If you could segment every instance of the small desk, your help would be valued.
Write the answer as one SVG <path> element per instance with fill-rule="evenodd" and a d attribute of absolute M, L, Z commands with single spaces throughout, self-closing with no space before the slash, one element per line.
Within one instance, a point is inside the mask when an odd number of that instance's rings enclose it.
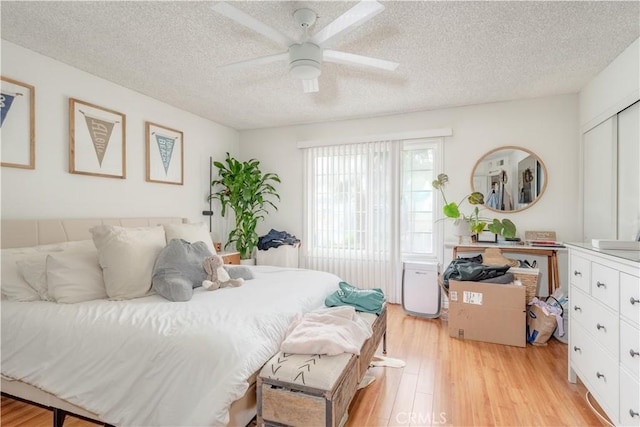
<path fill-rule="evenodd" d="M 524 245 L 509 245 L 472 243 L 470 244 L 453 244 L 453 259 L 457 258 L 459 252 L 482 252 L 487 248 L 500 248 L 503 253 L 514 253 L 527 254 L 539 256 L 546 256 L 548 259 L 548 273 L 549 277 L 548 284 L 548 292 L 550 296 L 555 289 L 560 287 L 560 281 L 557 254 L 558 250 L 567 250 L 563 247 L 540 247 Z"/>

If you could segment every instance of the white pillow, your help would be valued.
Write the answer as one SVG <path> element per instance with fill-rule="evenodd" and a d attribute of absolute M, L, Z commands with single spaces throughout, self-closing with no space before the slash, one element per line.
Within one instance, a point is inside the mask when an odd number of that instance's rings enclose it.
<path fill-rule="evenodd" d="M 216 253 L 208 228 L 205 223 L 201 222 L 202 223 L 182 224 L 166 224 L 163 226 L 166 234 L 166 241 L 167 245 L 172 239 L 181 239 L 193 244 L 198 241 L 203 241 L 214 256 Z"/>
<path fill-rule="evenodd" d="M 18 269 L 17 262 L 31 255 L 35 252 L 32 248 L 26 249 L 21 248 L 19 249 L 5 249 L 0 252 L 1 263 L 0 268 L 0 281 L 1 291 L 7 300 L 20 301 L 35 301 L 40 300 L 38 293 L 29 285 L 20 273 Z"/>
<path fill-rule="evenodd" d="M 48 255 L 46 259 L 46 279 L 48 290 L 48 295 L 58 303 L 75 303 L 98 299 L 106 299 L 107 295 L 103 278 L 103 273 L 98 260 L 98 251 L 94 250 L 81 252 L 67 252 Z"/>
<path fill-rule="evenodd" d="M 57 244 L 40 246 L 34 247 L 34 253 L 21 259 L 16 262 L 19 272 L 30 286 L 36 291 L 42 301 L 52 301 L 53 299 L 48 293 L 47 277 L 46 272 L 46 259 L 49 254 L 69 252 L 95 251 L 95 246 L 91 240 L 65 242 Z"/>
<path fill-rule="evenodd" d="M 151 288 L 154 263 L 161 250 L 166 246 L 165 233 L 162 226 L 132 228 L 104 225 L 100 225 L 90 229 L 98 254 L 99 261 L 103 271 L 103 276 L 107 294 L 110 299 L 118 300 L 135 298 L 147 295 Z"/>
<path fill-rule="evenodd" d="M 51 300 L 48 294 L 47 289 L 46 264 L 47 253 L 42 254 L 35 254 L 16 262 L 19 271 L 30 286 L 32 288 L 37 292 L 40 300 L 47 301 Z"/>

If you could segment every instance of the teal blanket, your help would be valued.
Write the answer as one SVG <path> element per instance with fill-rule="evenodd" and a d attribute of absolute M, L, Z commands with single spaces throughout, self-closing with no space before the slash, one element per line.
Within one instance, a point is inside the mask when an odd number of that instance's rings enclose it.
<path fill-rule="evenodd" d="M 356 311 L 380 314 L 385 300 L 384 294 L 382 290 L 378 288 L 365 290 L 357 288 L 343 281 L 339 283 L 339 289 L 330 295 L 325 300 L 325 306 L 330 307 L 349 305 L 355 307 Z"/>

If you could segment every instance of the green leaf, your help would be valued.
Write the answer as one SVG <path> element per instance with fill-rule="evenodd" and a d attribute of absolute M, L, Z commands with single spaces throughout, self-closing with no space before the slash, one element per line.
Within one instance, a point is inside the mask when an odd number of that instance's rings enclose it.
<path fill-rule="evenodd" d="M 484 230 L 486 226 L 486 222 L 481 222 L 483 221 L 477 222 L 473 221 L 471 225 L 471 229 L 472 233 L 476 234 L 480 233 Z"/>
<path fill-rule="evenodd" d="M 443 212 L 446 217 L 456 219 L 460 217 L 460 212 L 458 207 L 457 204 L 456 204 L 452 202 L 444 206 L 443 207 Z"/>
<path fill-rule="evenodd" d="M 502 226 L 501 222 L 497 219 L 493 219 L 492 223 L 488 225 L 488 230 L 493 233 L 496 234 L 501 235 L 502 231 Z"/>
<path fill-rule="evenodd" d="M 503 230 L 503 236 L 507 238 L 512 238 L 516 237 L 516 227 L 514 223 L 508 219 L 504 219 L 502 220 Z"/>
<path fill-rule="evenodd" d="M 484 196 L 482 193 L 478 192 L 474 192 L 470 194 L 468 198 L 468 202 L 473 205 L 480 205 L 484 204 Z"/>

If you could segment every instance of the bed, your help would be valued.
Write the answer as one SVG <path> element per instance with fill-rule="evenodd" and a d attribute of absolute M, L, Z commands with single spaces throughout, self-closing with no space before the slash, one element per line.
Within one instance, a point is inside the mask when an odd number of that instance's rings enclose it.
<path fill-rule="evenodd" d="M 100 299 L 74 304 L 62 304 L 46 301 L 21 302 L 2 300 L 2 391 L 6 394 L 110 424 L 126 425 L 246 425 L 255 415 L 255 380 L 257 371 L 277 352 L 288 326 L 295 317 L 321 306 L 326 296 L 337 288 L 339 278 L 329 273 L 289 268 L 260 266 L 252 268 L 255 278 L 236 288 L 221 289 L 211 292 L 198 288 L 189 302 L 170 302 L 156 294 L 124 301 Z M 90 239 L 89 229 L 99 223 L 134 227 L 183 222 L 180 218 L 138 218 L 131 219 L 41 220 L 28 221 L 2 220 L 2 249 Z"/>

